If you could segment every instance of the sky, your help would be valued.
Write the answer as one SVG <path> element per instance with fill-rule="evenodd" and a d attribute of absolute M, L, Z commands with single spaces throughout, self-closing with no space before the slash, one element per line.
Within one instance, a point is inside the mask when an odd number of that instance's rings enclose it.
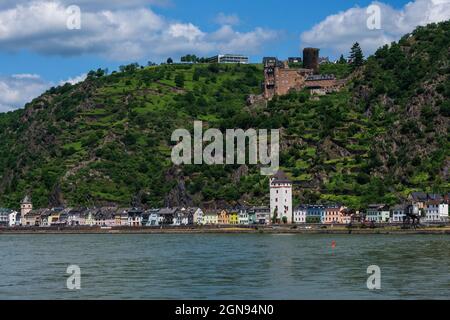
<path fill-rule="evenodd" d="M 171 57 L 176 61 L 183 55 L 191 53 L 200 56 L 210 56 L 220 53 L 248 54 L 252 62 L 260 62 L 263 56 L 276 56 L 281 59 L 293 56 L 301 56 L 302 48 L 310 46 L 321 48 L 321 55 L 336 59 L 343 53 L 346 57 L 351 46 L 355 41 L 359 42 L 366 56 L 370 55 L 379 47 L 397 40 L 417 26 L 450 19 L 450 0 L 386 0 L 382 1 L 356 0 L 263 0 L 253 1 L 231 0 L 223 1 L 207 0 L 0 0 L 0 112 L 5 112 L 19 108 L 52 86 L 82 81 L 89 70 L 100 68 L 115 70 L 121 65 L 136 62 L 145 65 L 149 61 L 159 63 Z"/>

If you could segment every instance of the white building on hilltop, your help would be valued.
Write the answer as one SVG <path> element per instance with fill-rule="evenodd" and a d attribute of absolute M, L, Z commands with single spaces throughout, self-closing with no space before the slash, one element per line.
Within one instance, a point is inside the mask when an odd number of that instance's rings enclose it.
<path fill-rule="evenodd" d="M 284 172 L 278 171 L 270 180 L 270 210 L 271 218 L 275 218 L 274 219 L 276 223 L 285 223 L 291 224 L 293 220 L 292 215 L 293 211 L 292 204 L 292 183 L 285 174 Z"/>
<path fill-rule="evenodd" d="M 238 54 L 220 54 L 213 57 L 207 59 L 208 64 L 209 63 L 229 63 L 248 64 L 249 62 L 249 57 L 247 56 L 242 55 Z"/>

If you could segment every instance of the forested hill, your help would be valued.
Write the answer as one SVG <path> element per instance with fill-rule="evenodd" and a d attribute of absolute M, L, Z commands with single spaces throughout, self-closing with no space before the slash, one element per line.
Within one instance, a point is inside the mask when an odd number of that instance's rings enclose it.
<path fill-rule="evenodd" d="M 35 206 L 60 205 L 104 205 L 109 204 L 153 206 L 214 204 L 221 206 L 238 202 L 252 204 L 268 203 L 268 178 L 260 175 L 256 166 L 173 166 L 170 159 L 172 131 L 178 128 L 192 128 L 193 120 L 201 120 L 208 126 L 224 130 L 228 128 L 282 128 L 281 168 L 295 181 L 295 202 L 340 202 L 358 208 L 370 202 L 394 202 L 406 196 L 410 190 L 445 192 L 449 191 L 450 37 L 450 22 L 419 28 L 396 43 L 379 49 L 366 63 L 364 67 L 350 75 L 352 80 L 342 92 L 311 100 L 307 92 L 292 93 L 269 102 L 247 105 L 246 100 L 250 94 L 260 94 L 262 77 L 262 65 L 165 65 L 141 68 L 132 64 L 108 76 L 101 70 L 94 72 L 82 83 L 52 88 L 20 110 L 0 115 L 0 206 L 16 208 L 21 198 L 27 193 L 31 195 Z M 321 72 L 334 72 L 347 77 L 348 65 L 324 65 Z"/>

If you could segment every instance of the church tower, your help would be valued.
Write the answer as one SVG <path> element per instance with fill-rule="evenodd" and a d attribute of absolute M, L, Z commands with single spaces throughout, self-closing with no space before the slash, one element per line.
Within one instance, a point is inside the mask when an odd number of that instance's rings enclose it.
<path fill-rule="evenodd" d="M 27 194 L 23 200 L 22 200 L 20 205 L 21 207 L 21 216 L 22 218 L 33 209 L 32 203 L 30 198 Z"/>
<path fill-rule="evenodd" d="M 271 177 L 270 182 L 270 203 L 271 219 L 275 219 L 275 223 L 284 223 L 285 220 L 289 224 L 291 224 L 293 220 L 292 195 L 292 181 L 290 181 L 284 172 L 278 171 L 275 175 Z"/>

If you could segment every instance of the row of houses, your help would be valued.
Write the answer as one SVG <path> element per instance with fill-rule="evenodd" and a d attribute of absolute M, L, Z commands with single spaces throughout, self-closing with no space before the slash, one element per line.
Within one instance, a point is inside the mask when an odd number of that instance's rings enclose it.
<path fill-rule="evenodd" d="M 294 224 L 318 223 L 323 224 L 349 224 L 355 217 L 354 212 L 344 206 L 338 205 L 301 205 L 294 208 L 293 219 Z"/>
<path fill-rule="evenodd" d="M 418 217 L 423 222 L 432 223 L 449 222 L 449 214 L 450 194 L 443 195 L 437 194 L 429 194 L 422 192 L 414 192 L 410 194 L 406 203 L 397 205 L 390 207 L 384 204 L 372 204 L 367 208 L 366 217 L 366 221 L 381 223 L 398 223 L 403 222 L 411 216 Z"/>
<path fill-rule="evenodd" d="M 428 194 L 421 192 L 415 192 L 409 195 L 407 203 L 390 207 L 384 204 L 370 204 L 366 210 L 360 212 L 348 208 L 342 205 L 300 205 L 291 210 L 292 203 L 291 184 L 285 175 L 280 173 L 271 178 L 271 200 L 270 207 L 263 206 L 255 207 L 238 206 L 233 208 L 222 209 L 180 208 L 162 208 L 145 210 L 140 208 L 121 208 L 113 207 L 91 208 L 68 208 L 34 209 L 28 196 L 23 199 L 20 212 L 0 208 L 0 226 L 39 226 L 43 227 L 58 226 L 91 226 L 112 227 L 116 226 L 139 227 L 210 225 L 242 225 L 301 224 L 315 223 L 322 224 L 348 224 L 355 221 L 362 222 L 385 223 L 402 223 L 413 217 L 423 222 L 434 223 L 449 223 L 449 211 L 450 195 Z"/>
<path fill-rule="evenodd" d="M 229 209 L 223 209 L 203 210 L 197 207 L 193 208 L 163 208 L 146 210 L 139 208 L 119 208 L 113 207 L 91 208 L 61 208 L 37 209 L 33 210 L 28 198 L 26 198 L 21 202 L 21 212 L 5 209 L 0 209 L 0 225 L 12 227 L 16 226 L 43 227 L 71 226 L 130 227 L 182 226 L 203 225 L 237 225 L 270 224 L 270 207 L 254 207 L 248 208 L 240 207 Z"/>
<path fill-rule="evenodd" d="M 413 217 L 415 217 L 422 222 L 427 223 L 446 223 L 450 222 L 449 211 L 450 195 L 428 194 L 421 192 L 414 192 L 408 197 L 408 201 L 403 204 L 391 206 L 384 204 L 370 204 L 365 211 L 360 212 L 338 205 L 333 205 L 329 206 L 323 205 L 300 205 L 294 209 L 293 222 L 297 224 L 310 223 L 333 224 L 348 224 L 355 221 L 362 222 L 385 223 L 403 223 Z"/>

